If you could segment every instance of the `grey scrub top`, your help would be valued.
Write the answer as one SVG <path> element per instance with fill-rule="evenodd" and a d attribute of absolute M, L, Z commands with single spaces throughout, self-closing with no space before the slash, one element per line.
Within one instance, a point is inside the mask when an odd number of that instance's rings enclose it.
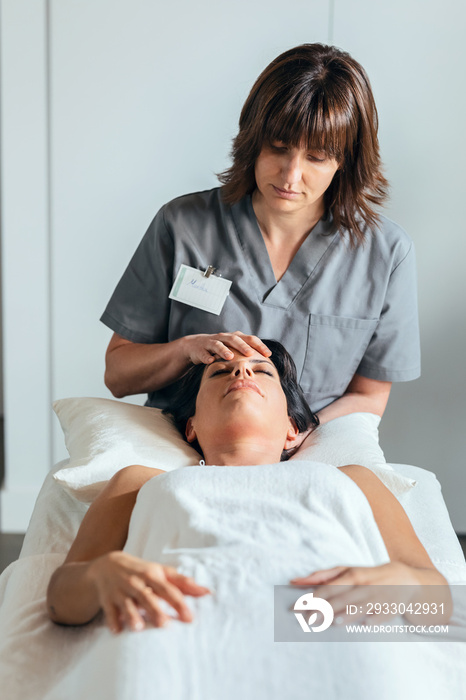
<path fill-rule="evenodd" d="M 393 382 L 416 379 L 420 373 L 420 356 L 414 247 L 410 238 L 400 227 L 383 217 L 378 228 L 366 231 L 364 244 L 351 249 L 347 232 L 334 232 L 331 217 L 319 222 L 304 241 L 281 280 L 276 281 L 266 247 L 249 196 L 232 206 L 223 203 L 220 188 L 176 198 L 161 208 L 151 224 L 110 299 L 101 321 L 124 338 L 137 343 L 165 343 L 189 334 L 239 331 L 281 341 L 294 358 L 300 383 L 312 410 L 317 411 L 342 396 L 355 373 L 373 379 Z M 219 316 L 167 298 L 182 263 L 201 270 L 213 265 L 222 277 L 232 281 L 231 291 Z M 167 405 L 175 384 L 149 394 L 147 405 L 163 408 Z"/>

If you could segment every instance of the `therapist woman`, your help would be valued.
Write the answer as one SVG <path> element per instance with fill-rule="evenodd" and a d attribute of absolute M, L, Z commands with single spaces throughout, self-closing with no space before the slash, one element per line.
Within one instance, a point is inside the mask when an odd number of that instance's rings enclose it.
<path fill-rule="evenodd" d="M 164 408 L 168 404 L 177 380 L 194 364 L 209 364 L 217 357 L 232 359 L 233 352 L 270 354 L 258 337 L 272 337 L 284 343 L 296 363 L 299 380 L 312 411 L 318 413 L 321 423 L 354 412 L 384 413 L 392 382 L 412 380 L 420 375 L 420 360 L 414 244 L 401 228 L 376 212 L 387 196 L 388 184 L 382 173 L 377 134 L 377 112 L 366 71 L 348 54 L 332 46 L 305 44 L 282 53 L 260 74 L 242 109 L 238 133 L 233 143 L 231 167 L 220 175 L 221 187 L 180 197 L 163 206 L 150 226 L 119 283 L 101 319 L 114 333 L 106 353 L 105 383 L 116 397 L 148 392 L 148 405 Z"/>

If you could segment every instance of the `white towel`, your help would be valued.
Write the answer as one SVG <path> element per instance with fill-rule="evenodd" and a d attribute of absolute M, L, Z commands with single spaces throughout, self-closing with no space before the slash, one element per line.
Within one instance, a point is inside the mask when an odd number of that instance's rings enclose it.
<path fill-rule="evenodd" d="M 242 572 L 242 578 L 257 577 L 259 567 L 261 578 L 271 584 L 286 584 L 293 576 L 304 575 L 314 569 L 330 567 L 337 564 L 370 565 L 387 562 L 389 558 L 366 497 L 349 477 L 333 466 L 314 462 L 295 461 L 269 465 L 232 467 L 198 466 L 175 471 L 155 477 L 141 488 L 131 520 L 126 550 L 141 557 L 181 566 L 185 569 L 202 564 L 208 579 L 209 565 L 232 567 L 235 562 Z"/>

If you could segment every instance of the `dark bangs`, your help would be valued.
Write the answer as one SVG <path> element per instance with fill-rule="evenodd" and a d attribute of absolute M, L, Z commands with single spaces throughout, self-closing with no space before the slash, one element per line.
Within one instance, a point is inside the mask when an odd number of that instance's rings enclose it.
<path fill-rule="evenodd" d="M 284 85 L 280 93 L 275 95 L 267 107 L 264 123 L 261 146 L 280 141 L 290 146 L 299 148 L 304 145 L 310 151 L 314 150 L 325 153 L 327 157 L 333 158 L 339 163 L 343 163 L 347 153 L 351 155 L 357 135 L 357 124 L 353 118 L 354 108 L 351 97 L 340 92 L 337 86 L 323 80 L 310 87 L 308 77 L 302 75 L 302 67 L 299 74 L 287 84 Z M 302 86 L 298 86 L 301 79 Z"/>

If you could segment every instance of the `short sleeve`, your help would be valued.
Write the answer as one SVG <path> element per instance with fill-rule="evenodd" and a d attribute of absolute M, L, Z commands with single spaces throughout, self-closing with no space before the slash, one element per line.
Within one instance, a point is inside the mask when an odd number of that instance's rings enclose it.
<path fill-rule="evenodd" d="M 166 226 L 162 208 L 154 219 L 136 251 L 115 290 L 100 320 L 112 330 L 128 340 L 141 343 L 167 342 L 170 304 L 168 297 L 172 284 L 172 276 L 174 249 L 172 238 Z"/>
<path fill-rule="evenodd" d="M 391 271 L 386 294 L 378 324 L 356 373 L 369 378 L 384 381 L 407 381 L 420 377 L 420 349 L 417 292 L 417 280 L 414 244 L 411 242 L 408 252 L 398 265 Z"/>

